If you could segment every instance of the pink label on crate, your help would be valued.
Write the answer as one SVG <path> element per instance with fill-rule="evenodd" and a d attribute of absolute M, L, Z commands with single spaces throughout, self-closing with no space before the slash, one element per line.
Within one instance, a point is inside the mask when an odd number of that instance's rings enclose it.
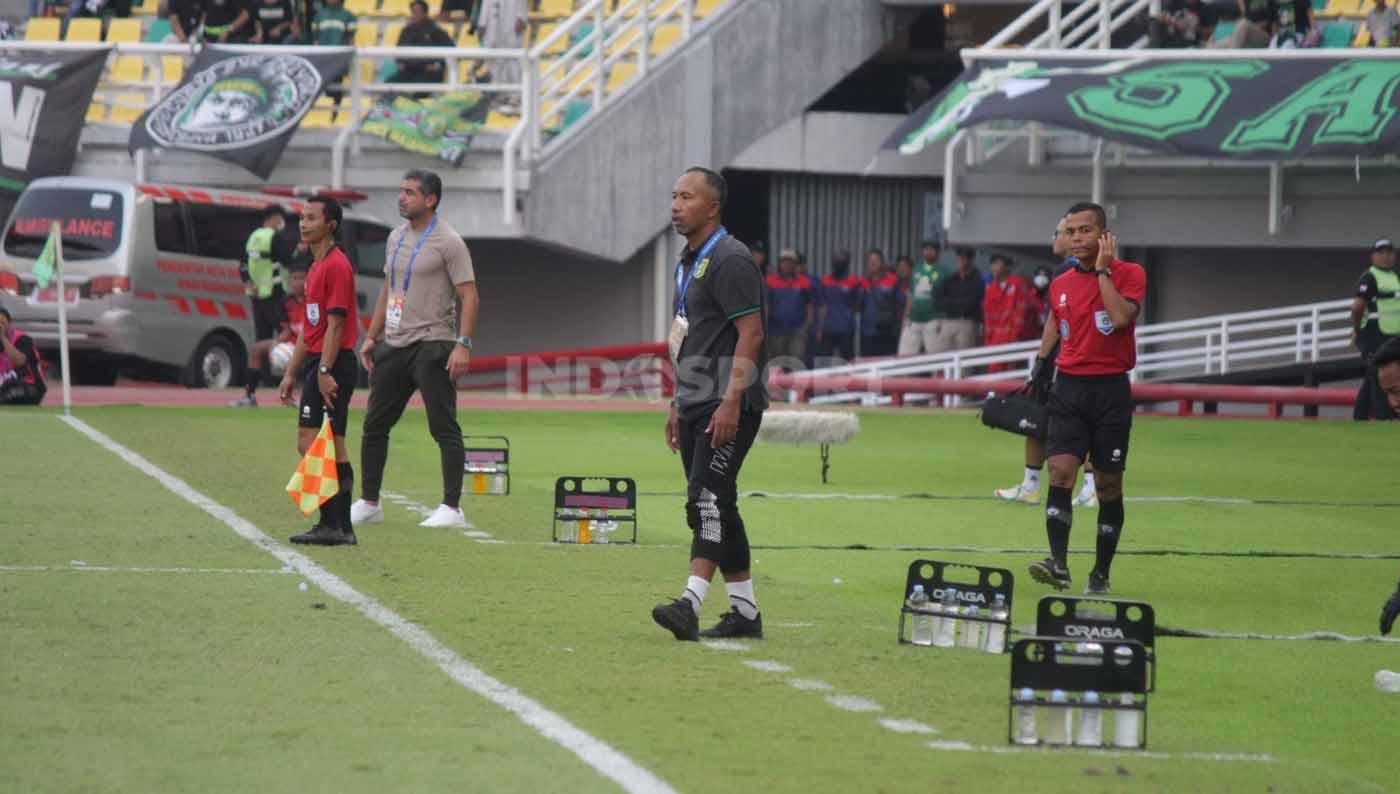
<path fill-rule="evenodd" d="M 502 450 L 467 450 L 464 458 L 466 462 L 503 462 L 506 458 L 506 453 Z"/>
<path fill-rule="evenodd" d="M 564 505 L 570 507 L 586 507 L 610 509 L 625 509 L 629 507 L 627 499 L 623 497 L 619 497 L 596 495 L 574 495 L 565 497 Z"/>

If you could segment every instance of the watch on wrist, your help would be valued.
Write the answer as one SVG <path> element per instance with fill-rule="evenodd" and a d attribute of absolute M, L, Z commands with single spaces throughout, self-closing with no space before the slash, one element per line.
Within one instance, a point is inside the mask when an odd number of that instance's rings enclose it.
<path fill-rule="evenodd" d="M 463 335 L 456 338 L 456 344 L 457 344 L 469 350 L 473 349 L 473 339 L 469 336 Z"/>
<path fill-rule="evenodd" d="M 1111 276 L 1112 274 L 1111 270 L 1107 269 L 1097 269 L 1095 273 L 1099 276 Z"/>
<path fill-rule="evenodd" d="M 329 375 L 331 371 L 326 365 L 322 364 L 318 366 L 318 371 L 320 374 Z"/>

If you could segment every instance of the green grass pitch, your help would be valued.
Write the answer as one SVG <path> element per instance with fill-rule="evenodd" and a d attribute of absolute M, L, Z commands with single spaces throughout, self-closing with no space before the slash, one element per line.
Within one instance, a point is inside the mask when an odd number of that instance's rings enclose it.
<path fill-rule="evenodd" d="M 688 542 L 678 461 L 662 445 L 662 415 L 652 412 L 463 412 L 465 433 L 509 435 L 515 470 L 511 497 L 465 497 L 469 520 L 500 543 L 480 543 L 457 530 L 422 530 L 413 511 L 386 501 L 386 523 L 359 528 L 360 547 L 306 552 L 325 568 L 681 791 L 820 792 L 1262 792 L 1389 791 L 1400 777 L 1395 741 L 1400 699 L 1372 686 L 1377 669 L 1400 669 L 1400 645 L 1366 642 L 1158 639 L 1159 685 L 1150 702 L 1150 757 L 1063 751 L 1006 754 L 933 748 L 931 740 L 1005 747 L 1008 657 L 901 646 L 894 641 L 905 568 L 917 556 L 1008 567 L 1018 575 L 1013 624 L 1031 624 L 1042 588 L 1023 573 L 1043 552 L 915 552 L 895 547 L 962 546 L 1012 550 L 1044 547 L 1042 512 L 982 498 L 1020 478 L 1020 439 L 981 428 L 969 413 L 867 412 L 857 440 L 833 451 L 832 484 L 821 486 L 815 448 L 757 445 L 744 468 L 741 488 L 779 494 L 926 494 L 959 498 L 893 500 L 746 498 L 741 504 L 755 549 L 756 590 L 768 637 L 735 651 L 677 642 L 650 622 L 651 605 L 676 597 L 684 582 Z M 0 411 L 0 792 L 572 792 L 617 791 L 619 786 L 491 702 L 459 686 L 395 636 L 294 573 L 222 524 L 48 413 Z M 1114 594 L 1152 602 L 1160 624 L 1176 628 L 1287 634 L 1319 630 L 1374 636 L 1380 604 L 1396 581 L 1397 560 L 1133 554 L 1140 550 L 1400 553 L 1392 429 L 1379 425 L 1139 418 L 1126 477 L 1127 496 L 1246 498 L 1254 503 L 1129 501 Z M 296 462 L 292 412 L 130 408 L 82 409 L 82 419 L 281 541 L 306 525 L 282 490 Z M 549 545 L 553 479 L 566 474 L 634 476 L 641 490 L 639 547 Z M 421 413 L 409 412 L 393 433 L 385 489 L 432 507 L 439 499 L 438 457 Z M 1071 562 L 1078 590 L 1092 563 L 1092 511 L 1078 510 Z M 826 695 L 862 697 L 882 710 L 858 713 L 832 707 Z M 932 736 L 891 731 L 878 720 L 916 720 L 937 730 Z M 702 620 L 710 623 L 728 604 L 717 581 Z M 772 673 L 743 664 L 761 659 L 791 669 Z M 789 679 L 826 682 L 830 691 L 797 688 Z M 353 415 L 350 436 L 357 452 L 361 415 Z M 1202 754 L 1248 755 L 1253 760 L 1212 760 Z"/>

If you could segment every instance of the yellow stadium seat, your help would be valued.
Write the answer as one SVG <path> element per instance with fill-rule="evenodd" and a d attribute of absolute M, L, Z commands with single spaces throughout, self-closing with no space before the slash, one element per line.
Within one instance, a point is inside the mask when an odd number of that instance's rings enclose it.
<path fill-rule="evenodd" d="M 387 17 L 407 17 L 410 13 L 410 4 L 411 0 L 384 0 L 379 10 L 379 15 Z"/>
<path fill-rule="evenodd" d="M 139 82 L 143 79 L 145 70 L 145 62 L 143 57 L 135 55 L 118 55 L 114 61 L 110 70 L 109 79 L 118 82 Z"/>
<path fill-rule="evenodd" d="M 146 95 L 138 93 L 123 93 L 115 96 L 110 118 L 113 123 L 119 123 L 130 124 L 135 122 L 144 111 L 148 100 Z"/>
<path fill-rule="evenodd" d="M 106 38 L 107 42 L 118 43 L 140 43 L 142 36 L 142 24 L 139 19 L 131 18 L 114 18 L 110 22 Z"/>
<path fill-rule="evenodd" d="M 25 41 L 31 41 L 54 42 L 59 41 L 62 20 L 56 17 L 31 18 L 26 26 Z"/>
<path fill-rule="evenodd" d="M 702 17 L 711 13 L 716 10 L 721 6 L 725 4 L 726 0 L 697 0 L 694 13 L 695 17 Z"/>
<path fill-rule="evenodd" d="M 81 17 L 72 19 L 69 23 L 65 38 L 69 42 L 101 42 L 102 20 L 98 18 Z"/>
<path fill-rule="evenodd" d="M 345 6 L 346 10 L 360 18 L 374 14 L 376 10 L 376 0 L 348 0 Z"/>
<path fill-rule="evenodd" d="M 458 61 L 458 82 L 465 84 L 475 82 L 475 74 L 478 64 L 477 60 L 464 58 Z"/>
<path fill-rule="evenodd" d="M 312 128 L 329 128 L 335 126 L 336 111 L 334 102 L 331 98 L 323 96 L 317 99 L 313 106 L 303 118 L 301 122 L 301 126 Z"/>
<path fill-rule="evenodd" d="M 573 0 L 540 0 L 538 9 L 529 15 L 534 19 L 559 19 L 566 18 L 572 15 L 574 11 L 574 5 Z"/>
<path fill-rule="evenodd" d="M 358 60 L 359 78 L 362 85 L 372 84 L 376 81 L 377 65 L 373 60 L 367 59 Z"/>
<path fill-rule="evenodd" d="M 161 62 L 161 77 L 164 84 L 171 84 L 179 82 L 182 78 L 185 64 L 183 57 L 178 55 L 162 55 L 160 60 Z"/>
<path fill-rule="evenodd" d="M 652 31 L 651 45 L 648 52 L 652 55 L 657 55 L 667 50 L 680 40 L 682 33 L 680 26 L 676 25 L 663 25 Z"/>
<path fill-rule="evenodd" d="M 642 37 L 642 32 L 640 28 L 632 28 L 611 41 L 606 48 L 606 52 L 608 56 L 613 56 L 624 50 L 631 48 L 635 48 L 639 49 L 639 43 Z"/>
<path fill-rule="evenodd" d="M 491 110 L 488 115 L 485 124 L 485 128 L 493 131 L 504 132 L 514 129 L 520 121 L 518 116 L 504 114 L 495 110 Z"/>
<path fill-rule="evenodd" d="M 529 42 L 529 46 L 533 46 L 543 41 L 557 29 L 558 25 L 555 23 L 543 23 L 538 25 L 535 31 L 533 39 Z M 568 36 L 561 36 L 545 50 L 543 54 L 552 55 L 561 54 L 568 45 Z"/>
<path fill-rule="evenodd" d="M 106 116 L 106 109 L 105 105 L 98 101 L 94 101 L 90 105 L 85 116 L 86 123 L 100 123 L 104 121 Z"/>
<path fill-rule="evenodd" d="M 481 48 L 480 40 L 478 35 L 465 26 L 464 25 L 457 39 L 457 46 L 463 48 Z"/>
<path fill-rule="evenodd" d="M 359 47 L 369 47 L 378 45 L 379 27 L 375 22 L 367 20 L 360 20 L 357 24 L 354 40 L 354 46 Z"/>
<path fill-rule="evenodd" d="M 1321 14 L 1323 16 L 1358 16 L 1363 15 L 1362 4 L 1359 0 L 1328 0 L 1327 4 Z"/>
<path fill-rule="evenodd" d="M 394 22 L 383 25 L 382 32 L 383 36 L 381 42 L 381 46 L 396 46 L 398 41 L 399 36 L 405 26 L 403 22 Z"/>
<path fill-rule="evenodd" d="M 635 64 L 628 62 L 618 62 L 612 66 L 606 88 L 606 92 L 610 94 L 623 87 L 636 76 L 638 69 Z"/>

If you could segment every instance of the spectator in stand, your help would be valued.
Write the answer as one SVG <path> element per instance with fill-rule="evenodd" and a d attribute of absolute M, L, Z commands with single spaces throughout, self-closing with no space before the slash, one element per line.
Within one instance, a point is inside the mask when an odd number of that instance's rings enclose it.
<path fill-rule="evenodd" d="M 780 254 L 777 273 L 766 276 L 766 293 L 768 328 L 765 336 L 768 346 L 769 360 L 789 371 L 798 368 L 793 364 L 805 361 L 808 333 L 813 324 L 812 286 L 809 278 L 796 274 L 797 254 L 794 249 L 784 249 Z"/>
<path fill-rule="evenodd" d="M 939 319 L 936 323 L 936 335 L 934 349 L 929 352 L 941 352 L 971 348 L 977 345 L 979 340 L 978 325 L 982 318 L 982 305 L 986 285 L 982 275 L 974 266 L 975 250 L 961 247 L 957 252 L 957 269 L 939 283 L 937 301 Z"/>
<path fill-rule="evenodd" d="M 983 306 L 984 344 L 989 346 L 1014 343 L 1023 339 L 1031 301 L 1032 290 L 1023 277 L 1012 274 L 1012 259 L 999 254 L 991 258 L 991 283 L 984 288 Z M 1010 368 L 1008 364 L 994 364 L 988 367 L 989 372 L 999 372 Z"/>
<path fill-rule="evenodd" d="M 896 258 L 895 270 L 895 274 L 899 281 L 901 289 L 904 294 L 904 302 L 907 308 L 910 289 L 912 282 L 913 266 L 913 262 L 912 258 L 905 254 L 901 254 Z"/>
<path fill-rule="evenodd" d="M 768 253 L 766 243 L 762 240 L 755 240 L 749 246 L 755 262 L 764 276 L 768 275 L 769 268 Z"/>
<path fill-rule="evenodd" d="M 1237 0 L 1241 18 L 1229 37 L 1213 44 L 1213 46 L 1232 49 L 1249 48 L 1264 48 L 1269 46 L 1277 24 L 1278 12 L 1278 0 Z"/>
<path fill-rule="evenodd" d="M 202 0 L 204 8 L 203 26 L 203 38 L 205 42 L 216 43 L 245 43 L 253 31 L 254 25 L 252 16 L 242 0 Z"/>
<path fill-rule="evenodd" d="M 168 0 L 167 15 L 172 34 L 179 43 L 188 43 L 197 32 L 204 16 L 204 0 Z"/>
<path fill-rule="evenodd" d="M 1031 285 L 1032 289 L 1027 304 L 1027 320 L 1022 340 L 1038 339 L 1042 336 L 1045 323 L 1048 319 L 1049 309 L 1048 294 L 1053 272 L 1049 266 L 1040 266 L 1035 269 Z"/>
<path fill-rule="evenodd" d="M 9 311 L 0 306 L 0 405 L 39 405 L 47 391 L 42 369 L 42 361 L 31 337 L 15 329 Z"/>
<path fill-rule="evenodd" d="M 526 0 L 484 0 L 477 24 L 483 46 L 492 49 L 523 49 L 528 23 Z M 516 58 L 498 58 L 490 61 L 491 82 L 497 84 L 518 84 L 522 82 L 521 62 Z M 518 92 L 496 93 L 493 102 L 506 112 L 520 112 L 521 96 Z"/>
<path fill-rule="evenodd" d="M 1154 48 L 1203 48 L 1212 38 L 1218 19 L 1216 11 L 1203 0 L 1171 0 L 1149 26 L 1149 45 Z"/>
<path fill-rule="evenodd" d="M 312 42 L 320 46 L 352 46 L 356 33 L 357 17 L 343 7 L 344 0 L 322 0 L 323 4 L 316 12 L 311 24 Z M 327 87 L 326 93 L 339 107 L 344 93 L 340 88 Z M 345 75 L 344 71 L 328 79 L 328 85 L 339 84 Z"/>
<path fill-rule="evenodd" d="M 402 47 L 450 47 L 455 46 L 450 36 L 429 18 L 427 3 L 422 0 L 415 0 L 410 4 L 411 20 L 401 31 L 395 46 Z M 445 62 L 441 60 L 409 59 L 397 59 L 396 64 L 396 73 L 387 81 L 393 83 L 442 83 L 445 75 Z"/>
<path fill-rule="evenodd" d="M 897 353 L 900 324 L 904 315 L 903 294 L 897 277 L 889 267 L 880 248 L 871 248 L 866 255 L 866 274 L 863 286 L 865 295 L 861 321 L 861 356 L 892 356 Z"/>
<path fill-rule="evenodd" d="M 296 14 L 292 0 L 261 0 L 253 5 L 255 15 L 254 22 L 254 31 L 249 43 L 281 45 L 298 43 L 301 35 L 301 26 Z"/>
<path fill-rule="evenodd" d="M 1388 47 L 1394 44 L 1397 27 L 1400 27 L 1400 15 L 1395 8 L 1386 4 L 1386 0 L 1375 0 L 1375 5 L 1368 13 L 1365 22 L 1369 35 L 1368 47 Z"/>
<path fill-rule="evenodd" d="M 842 361 L 851 361 L 855 358 L 854 341 L 856 329 L 856 314 L 863 301 L 863 286 L 861 278 L 850 273 L 851 257 L 849 251 L 839 250 L 834 253 L 830 273 L 822 277 L 817 287 L 816 298 L 818 317 L 816 324 L 816 348 L 818 356 L 828 359 L 836 358 Z"/>
<path fill-rule="evenodd" d="M 934 352 L 937 347 L 938 288 L 951 271 L 937 262 L 941 253 L 938 244 L 932 240 L 926 240 L 922 247 L 922 261 L 913 271 L 897 354 L 907 356 Z"/>

